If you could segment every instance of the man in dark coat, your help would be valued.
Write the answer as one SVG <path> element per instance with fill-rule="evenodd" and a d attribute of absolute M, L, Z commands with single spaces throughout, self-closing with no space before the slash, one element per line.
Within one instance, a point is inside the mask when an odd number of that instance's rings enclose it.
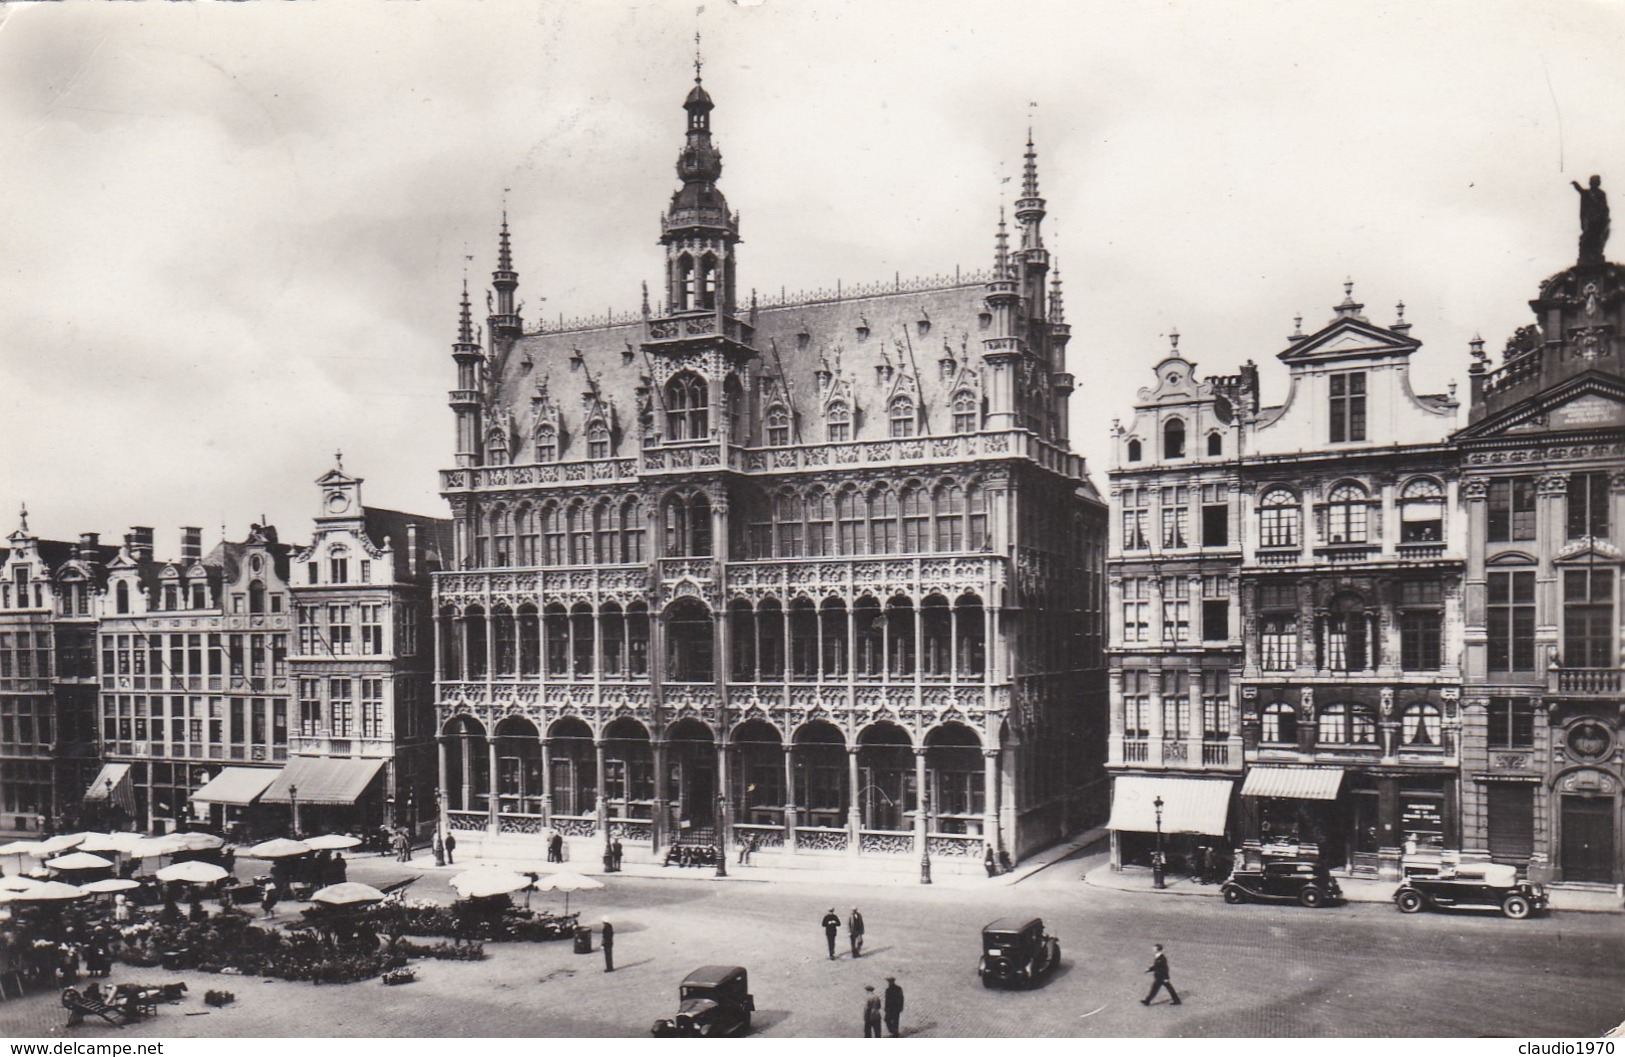
<path fill-rule="evenodd" d="M 1154 962 L 1145 972 L 1153 974 L 1153 983 L 1146 997 L 1140 1001 L 1142 1005 L 1148 1006 L 1161 988 L 1166 988 L 1171 998 L 1171 1004 L 1177 1006 L 1182 1004 L 1180 997 L 1169 979 L 1169 966 L 1161 943 L 1154 945 Z"/>
<path fill-rule="evenodd" d="M 864 940 L 865 928 L 864 919 L 857 908 L 853 908 L 848 920 L 849 942 L 853 959 L 860 957 Z"/>
<path fill-rule="evenodd" d="M 900 1037 L 900 1017 L 904 1007 L 904 994 L 894 976 L 888 976 L 883 1000 L 885 1027 L 891 1037 Z"/>
<path fill-rule="evenodd" d="M 610 919 L 603 919 L 601 930 L 601 943 L 605 964 L 605 972 L 614 972 L 613 956 L 614 929 Z"/>
<path fill-rule="evenodd" d="M 865 1000 L 863 1010 L 863 1018 L 864 1038 L 882 1038 L 882 1005 L 880 997 L 875 993 L 874 985 L 865 985 Z"/>
<path fill-rule="evenodd" d="M 624 850 L 622 843 L 619 838 L 615 838 L 611 845 L 611 854 L 613 869 L 618 872 L 622 869 Z"/>
<path fill-rule="evenodd" d="M 443 841 L 446 860 L 447 864 L 454 864 L 454 853 L 457 842 L 453 833 L 447 832 Z"/>
<path fill-rule="evenodd" d="M 821 925 L 825 933 L 827 942 L 829 959 L 833 961 L 836 957 L 835 947 L 837 935 L 841 922 L 834 909 L 830 908 L 821 921 Z"/>
<path fill-rule="evenodd" d="M 562 862 L 562 850 L 563 844 L 562 837 L 559 833 L 555 832 L 549 840 L 548 861 L 553 862 Z"/>

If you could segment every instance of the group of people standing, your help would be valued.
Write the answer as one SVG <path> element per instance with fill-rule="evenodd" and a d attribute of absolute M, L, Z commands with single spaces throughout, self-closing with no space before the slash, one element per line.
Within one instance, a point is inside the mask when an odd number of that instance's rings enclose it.
<path fill-rule="evenodd" d="M 454 855 L 457 841 L 454 834 L 448 831 L 443 836 L 437 829 L 431 840 L 431 850 L 437 866 L 455 864 Z"/>
<path fill-rule="evenodd" d="M 894 976 L 886 976 L 887 985 L 883 994 L 878 994 L 874 985 L 865 985 L 865 996 L 862 1011 L 864 1038 L 881 1038 L 883 1025 L 890 1037 L 900 1037 L 900 1020 L 904 1005 L 904 995 Z M 853 907 L 845 922 L 851 957 L 855 959 L 861 957 L 866 935 L 866 924 L 860 909 Z M 832 906 L 821 919 L 820 925 L 825 935 L 829 960 L 837 960 L 836 944 L 842 924 L 841 918 Z"/>

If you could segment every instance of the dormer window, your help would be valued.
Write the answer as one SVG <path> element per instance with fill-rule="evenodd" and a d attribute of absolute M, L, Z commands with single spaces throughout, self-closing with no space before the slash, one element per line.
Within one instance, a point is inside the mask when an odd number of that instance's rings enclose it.
<path fill-rule="evenodd" d="M 1168 459 L 1180 459 L 1186 456 L 1186 437 L 1185 426 L 1182 420 L 1176 418 L 1170 420 L 1165 424 L 1163 432 L 1163 458 Z"/>
<path fill-rule="evenodd" d="M 830 403 L 826 408 L 827 426 L 827 439 L 831 442 L 843 442 L 851 440 L 851 413 L 847 403 L 837 400 Z"/>
<path fill-rule="evenodd" d="M 896 438 L 908 438 L 915 435 L 917 422 L 914 402 L 909 397 L 899 396 L 893 400 L 890 406 L 890 415 L 891 437 Z"/>
<path fill-rule="evenodd" d="M 776 404 L 769 408 L 765 420 L 766 444 L 775 447 L 787 446 L 790 442 L 790 417 L 786 408 L 781 404 Z"/>
<path fill-rule="evenodd" d="M 608 427 L 602 419 L 595 419 L 588 425 L 587 435 L 588 459 L 607 459 L 610 455 L 610 432 Z"/>
<path fill-rule="evenodd" d="M 128 583 L 124 581 L 119 581 L 116 586 L 115 593 L 115 602 L 116 612 L 120 614 L 126 614 L 130 612 L 130 600 Z"/>
<path fill-rule="evenodd" d="M 1366 374 L 1362 371 L 1336 373 L 1330 376 L 1330 442 L 1335 443 L 1366 441 Z"/>
<path fill-rule="evenodd" d="M 208 608 L 208 600 L 207 589 L 205 585 L 201 583 L 191 585 L 191 608 L 197 610 Z"/>
<path fill-rule="evenodd" d="M 954 433 L 970 433 L 977 430 L 979 415 L 978 402 L 974 393 L 967 390 L 962 390 L 954 395 L 952 406 L 952 424 Z"/>

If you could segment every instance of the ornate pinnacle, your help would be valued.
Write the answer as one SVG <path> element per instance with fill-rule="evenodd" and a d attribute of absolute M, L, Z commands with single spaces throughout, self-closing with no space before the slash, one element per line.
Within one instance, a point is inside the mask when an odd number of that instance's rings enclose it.
<path fill-rule="evenodd" d="M 1010 270 L 1008 246 L 1008 235 L 1004 209 L 1001 205 L 996 244 L 994 271 L 995 279 L 1008 279 Z"/>
<path fill-rule="evenodd" d="M 1035 146 L 1033 141 L 1031 125 L 1029 127 L 1025 155 L 1023 186 L 1023 197 L 1031 199 L 1039 197 L 1038 177 Z"/>
<path fill-rule="evenodd" d="M 502 214 L 502 219 L 499 238 L 498 270 L 502 272 L 512 272 L 510 237 L 507 214 L 504 207 Z"/>
<path fill-rule="evenodd" d="M 468 294 L 467 280 L 464 278 L 460 309 L 458 343 L 468 345 L 474 342 L 472 326 L 471 307 Z"/>
<path fill-rule="evenodd" d="M 1065 323 L 1061 273 L 1057 262 L 1051 285 L 1050 308 L 1051 322 L 1056 324 Z"/>

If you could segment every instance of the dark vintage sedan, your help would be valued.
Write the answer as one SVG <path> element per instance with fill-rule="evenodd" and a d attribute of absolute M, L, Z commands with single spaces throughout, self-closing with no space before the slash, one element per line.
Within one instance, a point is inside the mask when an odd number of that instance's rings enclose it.
<path fill-rule="evenodd" d="M 680 985 L 679 1006 L 676 1016 L 655 1021 L 651 1033 L 657 1037 L 711 1037 L 731 1034 L 744 1035 L 749 1032 L 754 1004 L 749 988 L 747 971 L 743 967 L 710 965 L 698 968 L 689 974 Z"/>
<path fill-rule="evenodd" d="M 985 987 L 1004 986 L 1033 986 L 1057 967 L 1060 961 L 1060 950 L 1057 938 L 1046 933 L 1042 918 L 1002 918 L 988 924 L 982 931 L 982 955 L 977 969 Z"/>
<path fill-rule="evenodd" d="M 1501 864 L 1475 863 L 1429 869 L 1410 869 L 1392 898 L 1403 913 L 1416 913 L 1428 908 L 1458 908 L 1497 909 L 1507 917 L 1520 920 L 1547 909 L 1548 897 L 1544 886 L 1517 879 L 1515 867 Z"/>
<path fill-rule="evenodd" d="M 1221 891 L 1227 903 L 1238 904 L 1250 901 L 1271 902 L 1295 902 L 1307 907 L 1333 905 L 1343 901 L 1343 894 L 1337 882 L 1322 863 L 1309 859 L 1266 863 L 1256 868 L 1237 868 L 1223 884 Z"/>

